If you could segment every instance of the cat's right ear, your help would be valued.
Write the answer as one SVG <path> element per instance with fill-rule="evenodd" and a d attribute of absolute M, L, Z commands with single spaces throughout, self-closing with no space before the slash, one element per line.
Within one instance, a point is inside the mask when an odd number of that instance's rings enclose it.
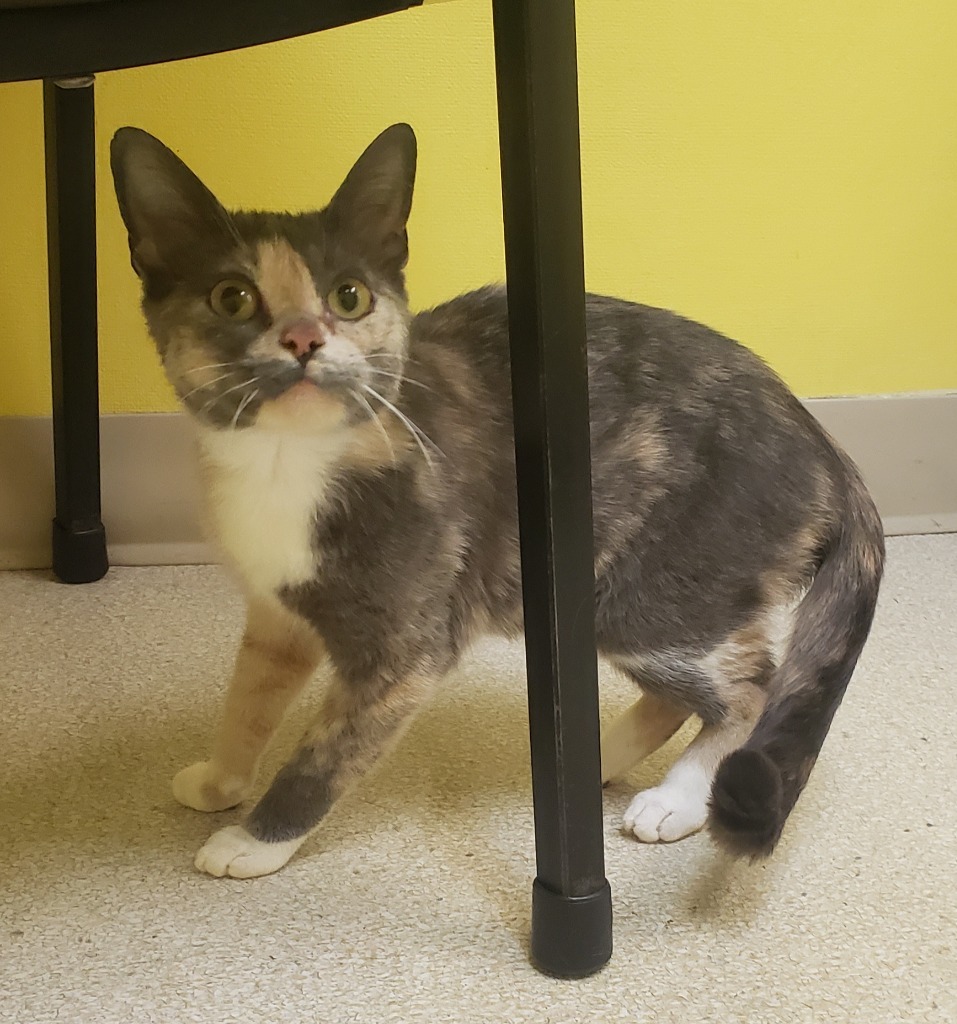
<path fill-rule="evenodd" d="M 226 252 L 237 245 L 238 238 L 228 214 L 209 190 L 175 154 L 150 134 L 137 128 L 123 127 L 114 134 L 110 148 L 111 166 L 120 213 L 128 231 L 132 266 L 144 281 L 155 277 L 177 280 L 216 251 Z"/>

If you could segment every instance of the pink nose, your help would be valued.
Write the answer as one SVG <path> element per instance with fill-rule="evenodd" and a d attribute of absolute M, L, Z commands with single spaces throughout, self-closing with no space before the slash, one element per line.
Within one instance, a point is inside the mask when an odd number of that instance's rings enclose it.
<path fill-rule="evenodd" d="M 280 333 L 280 345 L 302 362 L 307 361 L 324 343 L 319 324 L 314 321 L 303 319 L 288 326 Z"/>

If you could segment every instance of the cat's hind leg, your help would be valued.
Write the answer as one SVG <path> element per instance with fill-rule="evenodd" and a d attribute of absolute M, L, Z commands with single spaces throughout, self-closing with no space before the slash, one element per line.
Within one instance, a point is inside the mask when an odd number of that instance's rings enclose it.
<path fill-rule="evenodd" d="M 269 788 L 242 826 L 232 826 L 215 833 L 199 852 L 194 862 L 199 870 L 218 877 L 250 878 L 272 873 L 284 865 L 331 808 L 337 799 L 396 741 L 432 688 L 432 679 L 415 677 L 392 683 L 379 682 L 358 688 L 333 679 L 319 714 L 290 761 L 279 772 Z"/>
<path fill-rule="evenodd" d="M 690 711 L 678 707 L 650 694 L 645 694 L 616 720 L 602 735 L 601 748 L 602 782 L 606 783 L 622 775 L 656 750 L 673 736 L 690 715 Z"/>
<path fill-rule="evenodd" d="M 254 782 L 260 757 L 287 710 L 314 672 L 323 654 L 322 645 L 316 633 L 301 619 L 277 605 L 251 601 L 247 611 L 247 621 L 227 695 L 223 714 L 210 759 L 185 767 L 172 780 L 173 795 L 183 805 L 201 811 L 220 811 L 237 805 L 247 796 Z"/>
<path fill-rule="evenodd" d="M 765 703 L 764 687 L 750 683 L 741 683 L 728 710 L 720 721 L 704 725 L 659 785 L 636 795 L 625 812 L 623 822 L 625 830 L 644 842 L 650 843 L 675 841 L 700 830 L 706 823 L 712 784 L 718 767 L 724 757 L 743 743 L 751 732 Z"/>

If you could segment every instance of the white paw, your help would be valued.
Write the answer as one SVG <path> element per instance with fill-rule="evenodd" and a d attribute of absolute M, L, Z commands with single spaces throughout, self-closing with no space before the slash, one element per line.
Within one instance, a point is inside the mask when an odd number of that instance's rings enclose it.
<path fill-rule="evenodd" d="M 256 839 L 241 826 L 235 825 L 221 829 L 210 838 L 197 854 L 194 862 L 196 869 L 216 877 L 251 878 L 273 873 L 283 867 L 305 840 L 305 836 L 284 842 L 266 843 Z"/>
<path fill-rule="evenodd" d="M 172 791 L 175 799 L 185 806 L 199 811 L 212 812 L 229 809 L 242 802 L 248 793 L 250 787 L 245 781 L 237 777 L 226 776 L 210 762 L 199 762 L 181 770 L 177 773 L 172 782 Z"/>
<path fill-rule="evenodd" d="M 705 824 L 708 812 L 706 792 L 679 787 L 666 781 L 662 786 L 641 792 L 635 796 L 624 815 L 623 823 L 626 830 L 633 833 L 640 841 L 650 843 L 675 841 L 700 830 Z"/>

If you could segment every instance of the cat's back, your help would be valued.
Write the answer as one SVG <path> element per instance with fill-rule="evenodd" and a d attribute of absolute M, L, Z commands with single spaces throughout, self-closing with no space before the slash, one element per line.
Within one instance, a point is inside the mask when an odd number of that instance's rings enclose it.
<path fill-rule="evenodd" d="M 410 323 L 409 346 L 410 369 L 414 371 L 417 363 L 440 364 L 437 368 L 447 378 L 458 370 L 473 375 L 477 372 L 487 374 L 496 380 L 508 373 L 508 310 L 505 289 L 501 286 L 487 286 L 463 294 L 417 314 Z"/>
<path fill-rule="evenodd" d="M 847 476 L 847 460 L 806 408 L 760 356 L 716 330 L 664 309 L 591 294 L 587 302 L 588 346 L 593 473 L 598 494 L 615 490 L 623 461 L 636 467 L 636 476 L 648 489 L 684 496 L 703 490 L 736 497 L 737 507 L 749 506 L 749 520 L 783 524 L 782 505 L 799 507 L 814 499 L 829 505 L 836 485 Z"/>
<path fill-rule="evenodd" d="M 688 419 L 708 419 L 717 412 L 736 406 L 748 419 L 748 413 L 768 404 L 777 418 L 801 417 L 800 405 L 777 376 L 757 355 L 719 332 L 668 310 L 590 292 L 586 297 L 587 352 L 593 429 L 600 429 L 639 405 L 650 405 Z M 504 286 L 489 286 L 459 296 L 415 316 L 410 333 L 410 356 L 432 366 L 439 363 L 440 378 L 447 383 L 468 376 L 510 394 L 508 304 Z"/>
<path fill-rule="evenodd" d="M 709 327 L 660 308 L 590 293 L 586 298 L 586 315 L 592 464 L 597 526 L 621 504 L 644 507 L 657 494 L 687 495 L 711 481 L 722 481 L 719 490 L 746 495 L 751 520 L 780 521 L 780 504 L 802 505 L 812 494 L 829 504 L 834 483 L 847 474 L 845 459 L 810 414 L 773 371 L 752 351 Z M 411 331 L 410 369 L 430 385 L 430 393 L 413 388 L 419 413 L 455 446 L 461 438 L 463 451 L 484 448 L 510 459 L 511 395 L 507 298 L 504 287 L 487 287 L 458 297 L 415 317 Z"/>
<path fill-rule="evenodd" d="M 687 370 L 694 365 L 756 371 L 762 377 L 773 376 L 764 363 L 748 349 L 712 328 L 666 309 L 601 294 L 587 293 L 586 298 L 586 330 L 590 368 L 606 366 L 611 370 L 630 366 L 651 368 L 658 363 L 657 382 L 664 382 L 667 370 L 677 380 L 685 379 Z M 413 319 L 410 331 L 411 351 L 422 346 L 441 345 L 471 352 L 498 362 L 507 361 L 509 344 L 508 329 L 508 302 L 505 285 L 489 285 L 460 295 L 419 313 Z"/>
<path fill-rule="evenodd" d="M 749 406 L 759 394 L 772 395 L 777 406 L 792 407 L 798 403 L 777 375 L 752 350 L 712 328 L 666 309 L 590 293 L 586 300 L 589 370 L 593 393 L 602 387 L 626 390 L 632 398 L 701 413 L 733 405 Z"/>

